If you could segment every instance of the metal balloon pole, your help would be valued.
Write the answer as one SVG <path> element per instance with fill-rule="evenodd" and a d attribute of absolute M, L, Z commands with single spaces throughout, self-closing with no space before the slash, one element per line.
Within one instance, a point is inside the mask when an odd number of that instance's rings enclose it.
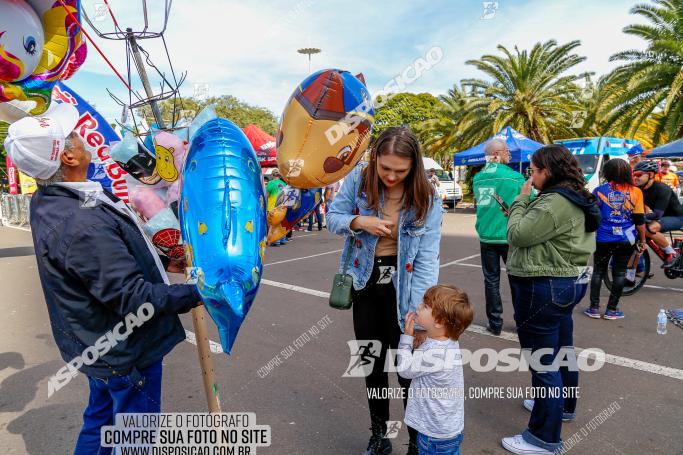
<path fill-rule="evenodd" d="M 164 0 L 164 14 L 163 25 L 159 31 L 152 30 L 149 24 L 147 1 L 141 0 L 144 20 L 144 28 L 137 31 L 127 28 L 123 30 L 119 25 L 110 6 L 105 0 L 106 10 L 110 15 L 114 26 L 113 31 L 105 32 L 100 31 L 89 17 L 84 7 L 82 16 L 100 38 L 126 42 L 126 51 L 128 67 L 134 65 L 146 95 L 142 96 L 132 89 L 131 70 L 128 71 L 129 100 L 126 104 L 109 92 L 113 99 L 122 106 L 132 112 L 136 109 L 149 106 L 159 130 L 174 130 L 176 119 L 176 101 L 179 101 L 179 88 L 185 79 L 186 73 L 176 77 L 166 44 L 164 34 L 170 13 L 171 0 Z M 196 336 L 196 342 L 203 383 L 209 413 L 217 413 L 221 411 L 215 372 L 211 355 L 209 339 L 204 308 L 200 305 L 192 310 L 193 324 Z M 162 40 L 170 72 L 170 77 L 160 70 L 152 61 L 148 52 L 140 46 L 139 40 L 158 38 Z M 164 120 L 158 102 L 173 98 L 173 111 L 169 125 Z M 153 93 L 147 72 L 146 65 L 155 70 L 161 81 L 161 88 L 158 94 Z M 134 114 L 132 116 L 136 134 L 140 134 Z"/>
<path fill-rule="evenodd" d="M 150 84 L 146 69 L 143 63 L 139 48 L 134 34 L 131 28 L 126 28 L 126 40 L 130 48 L 139 77 L 149 101 L 148 102 L 156 122 L 160 129 L 165 129 L 165 124 Z"/>

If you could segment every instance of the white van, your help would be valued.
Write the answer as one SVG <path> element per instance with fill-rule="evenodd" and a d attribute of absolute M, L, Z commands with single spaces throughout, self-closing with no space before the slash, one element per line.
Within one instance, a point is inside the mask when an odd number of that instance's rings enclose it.
<path fill-rule="evenodd" d="M 462 199 L 463 195 L 460 185 L 454 181 L 442 167 L 434 160 L 427 157 L 423 157 L 423 162 L 425 171 L 429 171 L 431 169 L 435 169 L 437 177 L 439 178 L 440 183 L 438 190 L 443 203 L 449 207 L 455 208 Z"/>

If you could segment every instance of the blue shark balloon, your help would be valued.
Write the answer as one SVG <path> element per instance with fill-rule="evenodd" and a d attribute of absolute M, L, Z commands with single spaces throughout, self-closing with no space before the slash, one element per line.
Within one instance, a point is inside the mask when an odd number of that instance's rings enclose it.
<path fill-rule="evenodd" d="M 257 293 L 262 273 L 267 231 L 265 199 L 261 173 L 256 154 L 241 129 L 228 120 L 217 118 L 206 122 L 192 138 L 192 144 L 187 156 L 182 175 L 183 180 L 179 214 L 182 234 L 186 250 L 187 264 L 192 274 L 196 276 L 198 289 L 202 295 L 205 307 L 218 327 L 221 343 L 225 352 L 230 353 L 240 327 Z"/>

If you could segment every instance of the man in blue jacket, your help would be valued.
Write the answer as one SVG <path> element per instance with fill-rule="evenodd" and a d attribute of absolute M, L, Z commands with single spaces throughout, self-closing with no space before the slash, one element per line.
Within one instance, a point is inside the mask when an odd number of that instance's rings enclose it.
<path fill-rule="evenodd" d="M 160 412 L 162 358 L 186 337 L 178 315 L 200 304 L 200 296 L 194 285 L 168 285 L 168 279 L 154 247 L 143 234 L 134 215 L 124 203 L 97 183 L 85 180 L 91 156 L 75 130 L 79 114 L 72 105 L 61 104 L 40 117 L 27 117 L 10 125 L 5 143 L 8 154 L 21 171 L 37 179 L 39 188 L 32 198 L 30 219 L 38 269 L 55 341 L 67 366 L 50 379 L 49 394 L 59 389 L 80 370 L 89 377 L 90 397 L 83 417 L 84 421 L 74 454 L 110 454 L 111 448 L 100 448 L 100 427 L 112 424 L 116 414 L 124 412 Z"/>

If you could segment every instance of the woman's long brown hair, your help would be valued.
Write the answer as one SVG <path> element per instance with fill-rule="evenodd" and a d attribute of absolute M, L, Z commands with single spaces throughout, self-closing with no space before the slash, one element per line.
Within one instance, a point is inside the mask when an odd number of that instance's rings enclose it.
<path fill-rule="evenodd" d="M 414 134 L 408 127 L 390 127 L 381 133 L 372 146 L 369 164 L 363 174 L 361 189 L 366 193 L 368 208 L 380 212 L 380 192 L 384 192 L 385 188 L 377 172 L 377 157 L 392 154 L 404 158 L 411 159 L 412 166 L 404 182 L 404 192 L 402 202 L 403 207 L 414 211 L 414 220 L 419 224 L 424 223 L 434 200 L 434 188 L 426 176 L 419 142 Z"/>

